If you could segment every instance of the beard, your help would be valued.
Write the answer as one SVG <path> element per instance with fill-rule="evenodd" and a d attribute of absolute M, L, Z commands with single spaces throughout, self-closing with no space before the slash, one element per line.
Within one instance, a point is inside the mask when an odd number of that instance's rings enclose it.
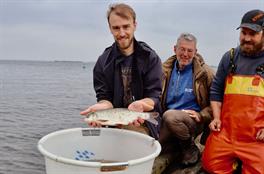
<path fill-rule="evenodd" d="M 117 40 L 117 44 L 120 50 L 125 50 L 129 48 L 133 45 L 133 38 L 131 39 L 124 40 L 126 41 L 124 42 Z"/>
<path fill-rule="evenodd" d="M 253 56 L 257 54 L 263 50 L 264 46 L 264 34 L 260 42 L 257 43 L 245 41 L 246 40 L 242 40 L 240 44 L 241 51 L 247 56 Z"/>

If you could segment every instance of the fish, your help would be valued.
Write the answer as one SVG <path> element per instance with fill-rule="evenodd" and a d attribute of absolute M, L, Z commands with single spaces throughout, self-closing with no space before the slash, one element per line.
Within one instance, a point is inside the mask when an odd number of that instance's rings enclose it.
<path fill-rule="evenodd" d="M 138 117 L 147 121 L 155 125 L 158 125 L 158 121 L 154 118 L 156 118 L 160 115 L 159 114 L 158 112 L 140 112 L 128 110 L 127 108 L 115 108 L 111 109 L 99 110 L 97 111 L 88 113 L 85 118 L 84 121 L 87 122 L 98 122 L 102 125 L 108 126 L 123 125 L 127 125 L 138 119 Z"/>

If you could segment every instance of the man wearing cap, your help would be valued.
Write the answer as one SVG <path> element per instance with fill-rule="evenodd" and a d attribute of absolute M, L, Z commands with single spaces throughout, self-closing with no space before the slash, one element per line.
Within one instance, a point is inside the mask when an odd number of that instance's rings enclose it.
<path fill-rule="evenodd" d="M 240 31 L 240 46 L 225 53 L 219 64 L 218 69 L 211 88 L 210 97 L 214 118 L 209 126 L 212 132 L 208 138 L 205 147 L 202 159 L 203 163 L 203 167 L 207 172 L 217 174 L 228 174 L 232 173 L 234 169 L 234 165 L 238 160 L 242 162 L 242 174 L 264 174 L 264 12 L 260 10 L 251 10 L 244 15 L 242 19 L 241 24 L 238 28 Z"/>

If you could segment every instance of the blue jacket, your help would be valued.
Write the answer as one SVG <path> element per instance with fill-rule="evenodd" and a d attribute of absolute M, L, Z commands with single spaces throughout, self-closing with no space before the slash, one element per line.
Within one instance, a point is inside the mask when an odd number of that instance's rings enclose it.
<path fill-rule="evenodd" d="M 202 123 L 200 123 L 204 125 L 204 132 L 202 135 L 200 142 L 203 144 L 205 144 L 206 139 L 209 133 L 209 128 L 208 126 L 211 121 L 212 117 L 212 110 L 210 106 L 209 94 L 211 85 L 214 77 L 214 71 L 206 64 L 205 63 L 201 55 L 197 53 L 193 59 L 193 86 L 194 94 L 197 100 L 197 102 L 201 109 L 200 114 L 202 118 Z M 167 59 L 163 64 L 163 85 L 162 106 L 164 112 L 168 109 L 166 105 L 167 89 L 175 62 L 177 59 L 176 55 L 174 55 Z"/>

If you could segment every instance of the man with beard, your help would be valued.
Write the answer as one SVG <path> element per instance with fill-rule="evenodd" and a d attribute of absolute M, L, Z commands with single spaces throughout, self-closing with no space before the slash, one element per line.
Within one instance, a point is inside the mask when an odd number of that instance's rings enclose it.
<path fill-rule="evenodd" d="M 244 15 L 242 19 L 241 24 L 238 28 L 240 31 L 240 46 L 235 49 L 232 49 L 224 55 L 218 67 L 217 73 L 212 85 L 210 95 L 211 104 L 214 118 L 209 126 L 212 132 L 208 138 L 205 147 L 203 155 L 203 166 L 209 173 L 222 174 L 231 174 L 237 161 L 242 161 L 242 173 L 247 174 L 264 174 L 264 84 L 264 12 L 260 10 L 251 10 Z"/>
<path fill-rule="evenodd" d="M 114 108 L 127 108 L 130 110 L 142 112 L 145 111 L 156 111 L 160 112 L 160 99 L 162 87 L 161 80 L 162 74 L 161 61 L 158 55 L 146 43 L 135 40 L 134 34 L 137 25 L 136 20 L 136 15 L 133 9 L 126 4 L 121 3 L 110 5 L 107 13 L 107 17 L 109 28 L 114 38 L 115 42 L 110 47 L 106 48 L 102 55 L 98 58 L 93 71 L 94 86 L 97 99 L 97 103 L 89 107 L 80 113 L 83 115 L 100 110 Z M 139 118 L 129 125 L 127 126 L 122 126 L 123 128 L 138 131 L 152 136 L 158 139 L 158 127 L 150 123 Z M 89 126 L 101 126 L 100 122 L 90 122 Z"/>

